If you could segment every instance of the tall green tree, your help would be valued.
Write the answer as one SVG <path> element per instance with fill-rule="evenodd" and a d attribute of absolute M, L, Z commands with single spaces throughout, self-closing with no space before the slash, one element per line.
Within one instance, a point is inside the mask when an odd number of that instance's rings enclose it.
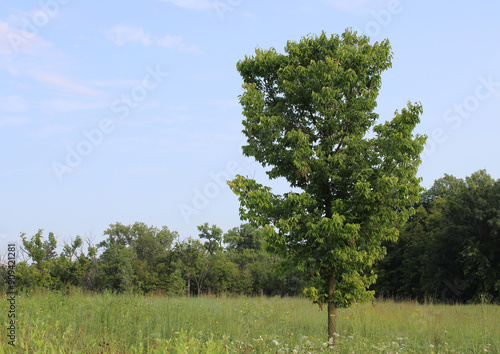
<path fill-rule="evenodd" d="M 314 301 L 328 303 L 328 337 L 333 339 L 336 331 L 336 311 L 338 307 L 349 306 L 352 302 L 374 296 L 365 289 L 376 280 L 376 275 L 366 271 L 375 261 L 384 257 L 385 249 L 380 245 L 383 240 L 396 240 L 398 233 L 397 228 L 407 220 L 410 213 L 409 206 L 417 202 L 421 188 L 416 174 L 426 137 L 412 134 L 422 111 L 420 104 L 409 104 L 391 120 L 376 125 L 378 116 L 374 111 L 381 82 L 381 73 L 391 66 L 392 51 L 388 40 L 371 44 L 366 36 L 347 30 L 341 35 L 304 36 L 299 42 L 288 41 L 283 55 L 272 48 L 268 50 L 256 49 L 255 55 L 238 62 L 237 68 L 244 81 L 244 92 L 240 97 L 244 115 L 243 132 L 247 139 L 247 145 L 243 146 L 244 155 L 254 158 L 265 167 L 269 166 L 268 178 L 284 178 L 294 190 L 282 195 L 272 193 L 270 188 L 242 175 L 227 183 L 239 197 L 241 217 L 266 230 L 270 250 L 279 253 L 285 261 L 311 275 L 311 284 L 306 292 Z"/>

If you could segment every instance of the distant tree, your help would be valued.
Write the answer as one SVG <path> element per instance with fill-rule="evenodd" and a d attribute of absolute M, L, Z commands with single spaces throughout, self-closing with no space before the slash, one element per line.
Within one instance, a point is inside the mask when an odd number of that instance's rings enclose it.
<path fill-rule="evenodd" d="M 117 292 L 134 291 L 134 286 L 133 282 L 134 278 L 134 272 L 132 266 L 132 261 L 133 255 L 131 249 L 120 243 L 112 243 L 102 254 L 99 259 L 99 268 L 98 283 L 101 289 L 108 289 Z"/>
<path fill-rule="evenodd" d="M 263 231 L 262 229 L 258 229 L 254 227 L 250 224 L 246 223 L 227 231 L 224 235 L 224 242 L 227 246 L 226 245 L 227 250 L 236 250 L 241 251 L 245 249 L 253 249 L 259 252 L 262 248 L 262 244 L 264 240 Z"/>
<path fill-rule="evenodd" d="M 179 234 L 175 231 L 170 231 L 165 225 L 161 229 L 139 222 L 126 226 L 118 222 L 110 225 L 108 229 L 103 232 L 109 237 L 97 245 L 101 248 L 107 248 L 112 244 L 121 244 L 125 246 L 131 246 L 139 258 L 145 260 L 151 265 L 156 257 L 165 255 L 165 251 L 170 248 L 174 240 Z"/>
<path fill-rule="evenodd" d="M 230 258 L 227 253 L 219 252 L 210 257 L 210 263 L 209 268 L 210 270 L 207 274 L 206 282 L 211 293 L 219 294 L 230 291 L 239 292 L 242 290 L 238 287 L 238 282 L 241 277 L 238 267 L 235 263 L 231 262 Z"/>
<path fill-rule="evenodd" d="M 178 233 L 175 231 L 170 231 L 165 225 L 160 229 L 156 227 L 146 225 L 145 223 L 139 222 L 126 226 L 118 222 L 110 225 L 108 229 L 103 232 L 108 236 L 105 240 L 99 243 L 98 246 L 107 250 L 116 246 L 122 246 L 128 249 L 128 261 L 124 260 L 125 264 L 129 262 L 133 272 L 131 284 L 127 284 L 127 287 L 133 286 L 137 289 L 143 292 L 149 292 L 160 288 L 165 285 L 160 280 L 156 269 L 155 268 L 159 261 L 167 256 L 168 252 L 171 248 L 174 239 L 178 238 Z M 117 287 L 112 286 L 113 290 Z"/>
<path fill-rule="evenodd" d="M 463 298 L 478 301 L 482 295 L 500 302 L 500 180 L 495 181 L 485 170 L 479 170 L 460 182 L 460 187 L 449 199 L 447 217 L 449 225 L 449 233 L 455 243 L 461 245 L 457 259 L 463 271 L 463 288 L 460 295 Z"/>
<path fill-rule="evenodd" d="M 199 236 L 201 240 L 207 239 L 204 245 L 210 255 L 212 255 L 217 252 L 222 250 L 222 239 L 223 231 L 216 225 L 209 226 L 208 222 L 205 223 L 197 227 L 199 231 Z"/>
<path fill-rule="evenodd" d="M 380 270 L 380 281 L 373 287 L 378 291 L 402 297 L 410 297 L 422 300 L 433 299 L 444 301 L 482 301 L 486 298 L 500 302 L 500 231 L 500 180 L 495 181 L 483 169 L 463 179 L 447 175 L 435 181 L 434 185 L 424 193 L 416 214 L 409 220 L 402 230 L 397 244 L 388 245 L 388 257 L 376 267 Z"/>
<path fill-rule="evenodd" d="M 305 293 L 315 301 L 328 303 L 328 337 L 333 339 L 336 331 L 336 309 L 373 296 L 366 288 L 375 281 L 377 275 L 364 272 L 385 255 L 385 249 L 380 245 L 383 240 L 397 240 L 397 227 L 403 225 L 412 211 L 408 207 L 417 202 L 421 188 L 416 174 L 426 137 L 412 134 L 422 111 L 420 104 L 409 104 L 391 120 L 376 125 L 378 116 L 374 111 L 381 82 L 381 73 L 391 66 L 392 51 L 387 40 L 371 45 L 367 37 L 346 30 L 341 36 L 335 35 L 329 38 L 324 34 L 306 37 L 297 42 L 289 41 L 285 48 L 286 54 L 279 54 L 272 48 L 268 50 L 257 49 L 255 55 L 238 62 L 237 67 L 244 81 L 244 92 L 240 97 L 244 118 L 243 122 L 247 145 L 243 146 L 244 155 L 253 157 L 265 167 L 269 166 L 268 178 L 284 178 L 294 190 L 283 195 L 273 194 L 270 189 L 249 178 L 238 176 L 228 184 L 240 198 L 240 217 L 266 229 L 268 247 L 293 268 L 297 267 L 310 275 L 311 284 Z"/>
<path fill-rule="evenodd" d="M 199 240 L 195 240 L 189 237 L 185 240 L 176 243 L 172 251 L 173 255 L 172 260 L 174 267 L 181 270 L 183 276 L 187 283 L 186 290 L 186 296 L 191 297 L 191 282 L 195 280 L 198 285 L 198 293 L 201 293 L 201 284 L 200 271 L 205 262 L 204 257 L 206 250 Z"/>
<path fill-rule="evenodd" d="M 28 255 L 33 261 L 38 269 L 42 271 L 42 262 L 50 259 L 54 259 L 57 255 L 55 251 L 57 247 L 57 242 L 53 233 L 51 232 L 49 233 L 47 241 L 42 241 L 43 237 L 43 230 L 41 229 L 29 240 L 28 240 L 25 233 L 22 233 L 21 236 L 23 243 L 24 249 Z"/>

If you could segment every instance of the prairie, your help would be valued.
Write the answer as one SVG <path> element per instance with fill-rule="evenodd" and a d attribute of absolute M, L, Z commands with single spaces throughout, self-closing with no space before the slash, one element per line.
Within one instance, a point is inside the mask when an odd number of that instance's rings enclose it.
<path fill-rule="evenodd" d="M 443 305 L 381 300 L 366 304 L 356 304 L 351 308 L 338 311 L 338 333 L 336 345 L 331 349 L 326 337 L 327 312 L 303 298 L 233 297 L 229 296 L 217 297 L 208 296 L 189 298 L 124 294 L 87 294 L 77 290 L 68 295 L 45 291 L 22 294 L 16 297 L 16 332 L 15 347 L 9 345 L 6 337 L 8 301 L 1 301 L 0 308 L 3 314 L 0 351 L 10 353 L 218 353 L 312 353 L 317 352 L 354 353 L 498 353 L 500 349 L 500 306 L 488 304 L 462 305 Z"/>

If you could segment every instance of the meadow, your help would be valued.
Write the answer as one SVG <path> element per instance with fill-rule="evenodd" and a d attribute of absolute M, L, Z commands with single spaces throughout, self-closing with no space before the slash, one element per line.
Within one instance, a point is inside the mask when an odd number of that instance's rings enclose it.
<path fill-rule="evenodd" d="M 500 353 L 500 306 L 488 304 L 464 305 L 443 305 L 381 300 L 366 304 L 356 304 L 352 308 L 339 310 L 337 344 L 331 349 L 326 337 L 326 309 L 321 310 L 305 298 L 229 297 L 215 297 L 209 296 L 188 298 L 126 294 L 88 294 L 75 290 L 69 295 L 43 291 L 16 296 L 16 347 L 9 345 L 6 337 L 8 301 L 0 301 L 0 309 L 3 313 L 0 352 L 13 353 L 276 353 L 308 353 L 323 352 L 346 353 Z"/>

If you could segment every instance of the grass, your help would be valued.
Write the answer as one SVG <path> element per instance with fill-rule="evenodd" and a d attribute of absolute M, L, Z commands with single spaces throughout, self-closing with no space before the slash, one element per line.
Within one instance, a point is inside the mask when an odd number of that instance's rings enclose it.
<path fill-rule="evenodd" d="M 234 353 L 242 352 L 271 353 L 287 352 L 292 353 L 322 352 L 359 353 L 445 353 L 450 352 L 461 353 L 500 352 L 500 307 L 496 305 L 437 305 L 408 302 L 379 301 L 372 304 L 360 304 L 338 311 L 338 330 L 337 345 L 331 350 L 326 340 L 326 311 L 321 311 L 307 299 L 293 298 L 204 297 L 187 299 L 156 296 L 98 294 L 85 294 L 77 291 L 68 296 L 59 293 L 39 292 L 29 295 L 21 295 L 16 298 L 16 348 L 9 345 L 6 337 L 8 301 L 0 301 L 0 309 L 3 313 L 0 352 L 25 353 Z"/>

